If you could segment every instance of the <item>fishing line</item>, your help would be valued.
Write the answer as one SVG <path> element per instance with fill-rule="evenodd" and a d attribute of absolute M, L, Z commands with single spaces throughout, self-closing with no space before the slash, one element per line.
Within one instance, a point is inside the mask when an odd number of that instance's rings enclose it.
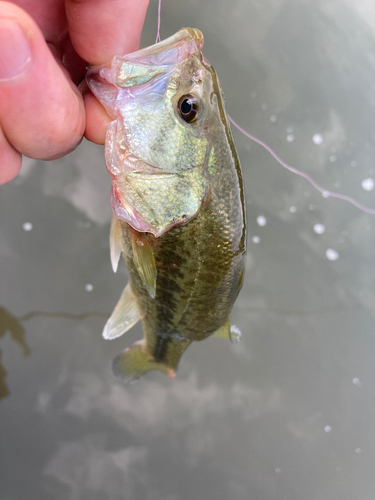
<path fill-rule="evenodd" d="M 324 198 L 332 197 L 346 201 L 350 203 L 356 207 L 364 212 L 375 215 L 375 209 L 370 208 L 363 205 L 353 198 L 349 196 L 342 194 L 326 190 L 317 183 L 312 177 L 305 173 L 289 165 L 285 162 L 266 144 L 260 140 L 253 136 L 248 133 L 243 129 L 228 115 L 227 116 L 231 123 L 242 133 L 247 137 L 261 146 L 269 152 L 276 160 L 280 165 L 288 170 L 293 173 L 304 178 L 318 191 L 322 194 Z"/>
<path fill-rule="evenodd" d="M 159 0 L 158 5 L 158 19 L 157 30 L 157 34 L 155 43 L 157 43 L 161 41 L 160 34 L 161 15 L 161 0 Z"/>
<path fill-rule="evenodd" d="M 248 133 L 228 115 L 227 116 L 231 123 L 244 135 L 254 142 L 258 144 L 271 154 L 280 165 L 289 171 L 307 180 L 317 191 L 321 193 L 324 198 L 332 197 L 348 202 L 363 212 L 370 214 L 375 215 L 375 209 L 365 206 L 352 197 L 347 195 L 330 191 L 323 188 L 309 175 L 289 165 L 280 158 L 267 144 Z M 158 0 L 158 19 L 156 43 L 161 40 L 160 35 L 161 11 L 161 0 Z"/>

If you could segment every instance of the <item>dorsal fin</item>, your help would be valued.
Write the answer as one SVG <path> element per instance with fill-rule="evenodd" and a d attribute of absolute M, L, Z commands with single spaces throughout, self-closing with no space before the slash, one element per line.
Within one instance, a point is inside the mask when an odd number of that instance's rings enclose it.
<path fill-rule="evenodd" d="M 230 321 L 229 317 L 228 317 L 224 324 L 220 327 L 212 334 L 211 333 L 211 337 L 224 338 L 231 340 L 230 339 Z"/>
<path fill-rule="evenodd" d="M 241 338 L 241 332 L 234 324 L 231 328 L 230 323 L 230 317 L 228 317 L 228 318 L 223 325 L 216 330 L 212 335 L 211 333 L 211 337 L 221 338 L 225 338 L 229 340 L 234 343 L 239 342 Z"/>

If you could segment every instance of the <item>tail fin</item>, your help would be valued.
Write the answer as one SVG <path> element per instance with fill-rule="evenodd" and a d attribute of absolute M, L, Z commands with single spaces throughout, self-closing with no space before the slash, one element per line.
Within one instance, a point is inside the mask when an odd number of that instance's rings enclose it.
<path fill-rule="evenodd" d="M 158 370 L 162 371 L 171 378 L 175 378 L 175 370 L 163 363 L 156 360 L 146 349 L 144 339 L 135 343 L 129 348 L 125 349 L 121 354 L 114 359 L 112 367 L 115 375 L 121 377 L 127 382 L 131 382 L 136 380 L 149 371 Z"/>

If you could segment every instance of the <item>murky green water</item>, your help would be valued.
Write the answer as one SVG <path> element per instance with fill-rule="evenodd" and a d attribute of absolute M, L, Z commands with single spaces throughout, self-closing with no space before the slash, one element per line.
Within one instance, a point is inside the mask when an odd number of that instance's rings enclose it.
<path fill-rule="evenodd" d="M 110 363 L 117 353 L 143 335 L 139 324 L 119 340 L 103 341 L 101 331 L 127 280 L 125 266 L 114 276 L 109 261 L 110 182 L 105 170 L 102 148 L 84 142 L 76 152 L 59 161 L 47 163 L 26 159 L 21 175 L 0 190 L 0 499 L 143 500 L 190 500 L 194 498 L 222 500 L 368 500 L 374 498 L 375 484 L 375 279 L 374 256 L 375 219 L 344 202 L 324 198 L 304 180 L 285 171 L 263 150 L 234 130 L 245 179 L 248 203 L 249 250 L 246 282 L 231 317 L 244 336 L 238 345 L 214 338 L 192 345 L 183 357 L 175 381 L 153 372 L 136 384 L 125 386 L 111 374 Z M 372 2 L 295 0 L 178 2 L 163 0 L 162 37 L 168 36 L 183 26 L 199 27 L 206 36 L 205 55 L 215 66 L 225 91 L 229 114 L 251 133 L 269 143 L 287 162 L 311 175 L 325 188 L 352 195 L 363 203 L 375 207 L 375 191 L 362 188 L 363 180 L 375 178 L 375 10 Z M 152 2 L 146 23 L 142 45 L 153 43 L 156 32 L 156 2 Z"/>

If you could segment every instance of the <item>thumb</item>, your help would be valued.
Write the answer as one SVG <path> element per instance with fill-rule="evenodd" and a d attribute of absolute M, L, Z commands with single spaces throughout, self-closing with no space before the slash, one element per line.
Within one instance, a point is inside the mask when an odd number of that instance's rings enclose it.
<path fill-rule="evenodd" d="M 17 174 L 20 166 L 20 154 L 35 158 L 49 158 L 58 156 L 71 149 L 80 141 L 84 130 L 85 118 L 82 97 L 51 53 L 38 26 L 26 12 L 13 4 L 0 1 L 0 171 L 0 183 L 5 182 Z"/>

